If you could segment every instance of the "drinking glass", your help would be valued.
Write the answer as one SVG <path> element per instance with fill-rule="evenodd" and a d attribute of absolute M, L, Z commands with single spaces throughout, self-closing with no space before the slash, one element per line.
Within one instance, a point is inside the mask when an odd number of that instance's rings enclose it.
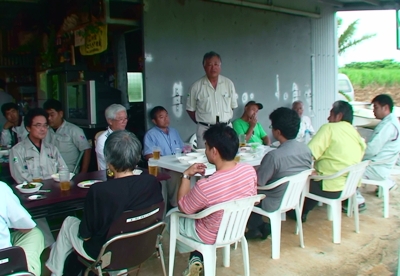
<path fill-rule="evenodd" d="M 157 160 L 153 158 L 149 158 L 148 162 L 148 166 L 149 174 L 156 176 L 158 175 L 158 160 Z"/>
<path fill-rule="evenodd" d="M 182 156 L 182 149 L 180 148 L 175 148 L 175 154 L 176 158 L 178 158 Z"/>
<path fill-rule="evenodd" d="M 153 149 L 153 157 L 155 160 L 159 160 L 160 158 L 160 156 L 161 148 L 157 146 L 155 146 L 151 149 Z"/>
<path fill-rule="evenodd" d="M 239 147 L 245 147 L 246 145 L 246 135 L 244 134 L 240 134 L 238 138 L 239 138 Z"/>
<path fill-rule="evenodd" d="M 34 167 L 32 170 L 32 182 L 38 182 L 38 183 L 42 182 L 42 176 L 40 167 Z"/>
<path fill-rule="evenodd" d="M 61 191 L 66 191 L 70 190 L 70 174 L 68 169 L 67 169 L 64 168 L 59 171 L 60 187 Z"/>

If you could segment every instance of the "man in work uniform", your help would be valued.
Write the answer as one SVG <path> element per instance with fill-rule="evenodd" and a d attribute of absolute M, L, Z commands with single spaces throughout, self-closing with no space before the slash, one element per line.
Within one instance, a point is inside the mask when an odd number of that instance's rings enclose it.
<path fill-rule="evenodd" d="M 27 137 L 28 133 L 26 130 L 23 120 L 19 113 L 17 104 L 11 102 L 9 103 L 4 103 L 1 108 L 2 113 L 7 120 L 3 126 L 3 130 L 1 134 L 1 145 L 8 146 L 8 145 L 13 146 Z"/>
<path fill-rule="evenodd" d="M 67 166 L 71 173 L 80 160 L 78 160 L 81 152 L 83 152 L 83 158 L 80 172 L 87 172 L 90 161 L 91 148 L 82 129 L 75 125 L 64 120 L 63 115 L 64 115 L 61 102 L 51 98 L 50 100 L 46 101 L 43 106 L 49 116 L 49 124 L 50 128 L 46 137 L 46 141 L 57 147 Z"/>
<path fill-rule="evenodd" d="M 221 68 L 221 60 L 220 55 L 214 52 L 209 52 L 204 55 L 203 60 L 203 65 L 206 75 L 194 83 L 191 87 L 188 95 L 186 109 L 190 117 L 197 125 L 197 129 L 196 133 L 197 139 L 197 148 L 205 148 L 203 133 L 211 126 L 220 123 L 230 124 L 233 114 L 233 109 L 237 108 L 237 96 L 233 82 L 220 74 Z"/>

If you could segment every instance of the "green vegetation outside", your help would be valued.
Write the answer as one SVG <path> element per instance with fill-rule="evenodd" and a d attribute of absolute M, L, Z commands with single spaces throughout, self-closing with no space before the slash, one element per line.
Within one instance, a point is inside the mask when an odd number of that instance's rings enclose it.
<path fill-rule="evenodd" d="M 362 88 L 366 86 L 372 85 L 391 86 L 400 84 L 400 62 L 396 62 L 393 60 L 381 60 L 383 61 L 365 62 L 354 62 L 346 65 L 345 67 L 339 68 L 339 72 L 347 75 L 352 82 L 353 86 L 357 86 Z"/>

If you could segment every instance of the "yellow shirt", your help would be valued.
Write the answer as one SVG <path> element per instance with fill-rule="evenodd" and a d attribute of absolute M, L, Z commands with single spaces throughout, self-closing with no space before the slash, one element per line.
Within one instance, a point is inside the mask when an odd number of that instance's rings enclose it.
<path fill-rule="evenodd" d="M 318 174 L 324 176 L 333 174 L 349 166 L 359 163 L 362 159 L 366 147 L 365 143 L 357 131 L 350 123 L 341 121 L 342 122 L 330 123 L 323 125 L 312 139 L 308 145 L 315 160 L 314 167 Z M 337 191 L 342 191 L 344 187 L 346 179 L 346 175 L 330 180 L 323 180 L 323 190 L 332 192 Z"/>

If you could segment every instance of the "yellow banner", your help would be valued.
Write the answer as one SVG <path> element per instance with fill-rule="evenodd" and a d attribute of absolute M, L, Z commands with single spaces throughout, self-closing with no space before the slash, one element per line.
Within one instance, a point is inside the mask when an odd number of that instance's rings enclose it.
<path fill-rule="evenodd" d="M 85 45 L 80 46 L 80 53 L 83 55 L 92 55 L 100 53 L 106 50 L 107 48 L 107 24 L 103 24 L 105 25 L 97 26 L 98 30 L 98 32 L 96 33 L 90 34 L 86 36 L 85 41 Z"/>

